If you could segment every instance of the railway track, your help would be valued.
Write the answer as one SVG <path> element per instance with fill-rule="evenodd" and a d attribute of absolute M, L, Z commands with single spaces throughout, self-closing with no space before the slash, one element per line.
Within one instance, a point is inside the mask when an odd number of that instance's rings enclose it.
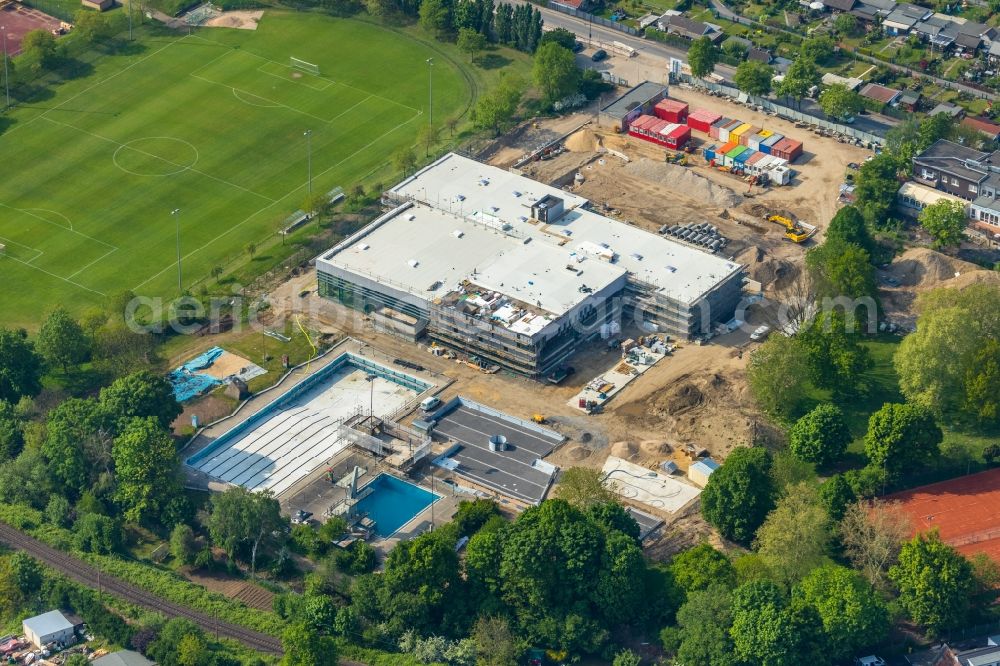
<path fill-rule="evenodd" d="M 55 549 L 19 531 L 0 521 L 0 541 L 15 549 L 23 551 L 64 574 L 71 579 L 93 589 L 108 593 L 123 600 L 159 613 L 170 618 L 179 617 L 191 620 L 207 633 L 229 638 L 260 652 L 278 655 L 282 654 L 281 642 L 278 638 L 218 619 L 164 599 L 115 577 L 102 573 L 84 561 Z"/>

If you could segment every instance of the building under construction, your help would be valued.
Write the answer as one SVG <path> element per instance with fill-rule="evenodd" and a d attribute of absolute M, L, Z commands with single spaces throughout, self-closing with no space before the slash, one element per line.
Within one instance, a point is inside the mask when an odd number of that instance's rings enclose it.
<path fill-rule="evenodd" d="M 742 293 L 744 267 L 596 213 L 583 197 L 450 153 L 384 193 L 387 212 L 316 259 L 320 295 L 372 315 L 381 328 L 411 338 L 425 335 L 445 345 L 527 376 L 544 377 L 565 361 L 583 341 L 618 330 L 625 315 L 647 330 L 659 330 L 685 340 L 709 332 L 713 323 L 730 320 Z"/>

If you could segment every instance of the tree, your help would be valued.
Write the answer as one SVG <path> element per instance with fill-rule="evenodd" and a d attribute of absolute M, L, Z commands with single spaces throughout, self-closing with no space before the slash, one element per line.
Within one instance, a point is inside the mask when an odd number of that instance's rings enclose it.
<path fill-rule="evenodd" d="M 843 454 L 852 438 L 841 410 L 833 404 L 825 403 L 819 405 L 798 420 L 789 432 L 789 446 L 792 453 L 800 459 L 822 466 L 827 466 L 837 461 Z"/>
<path fill-rule="evenodd" d="M 804 663 L 825 663 L 819 642 L 823 635 L 821 621 L 815 610 L 807 605 L 789 604 L 777 586 L 772 581 L 761 580 L 745 583 L 733 593 L 731 634 L 736 655 L 743 661 L 771 666 L 793 666 Z"/>
<path fill-rule="evenodd" d="M 840 523 L 838 532 L 846 554 L 854 566 L 876 589 L 886 589 L 886 573 L 897 559 L 902 543 L 910 536 L 912 529 L 908 516 L 900 510 L 898 504 L 876 500 L 871 503 L 860 501 L 850 505 Z"/>
<path fill-rule="evenodd" d="M 111 433 L 107 431 L 104 414 L 95 400 L 72 398 L 59 405 L 49 413 L 46 424 L 46 435 L 41 444 L 41 451 L 48 462 L 50 473 L 71 499 L 91 487 L 101 473 L 112 472 L 111 445 Z"/>
<path fill-rule="evenodd" d="M 819 500 L 815 489 L 804 482 L 788 489 L 756 533 L 755 546 L 758 554 L 771 571 L 773 578 L 790 586 L 825 561 L 830 551 L 831 529 L 829 518 Z"/>
<path fill-rule="evenodd" d="M 835 43 L 831 37 L 820 35 L 822 36 L 813 37 L 802 41 L 800 48 L 800 56 L 809 59 L 816 63 L 823 64 L 834 55 Z"/>
<path fill-rule="evenodd" d="M 451 137 L 454 137 L 457 129 L 460 123 L 460 118 L 455 116 L 449 116 L 443 123 L 445 127 L 449 132 Z"/>
<path fill-rule="evenodd" d="M 1000 339 L 1000 322 L 992 314 L 1000 305 L 1000 288 L 992 285 L 979 284 L 960 289 L 940 289 L 922 294 L 918 302 L 917 330 L 904 338 L 894 357 L 894 367 L 900 378 L 900 389 L 908 401 L 922 405 L 944 420 L 961 417 L 995 423 L 993 416 L 996 396 L 979 401 L 983 394 L 997 379 L 995 356 L 988 354 L 995 347 L 990 342 Z"/>
<path fill-rule="evenodd" d="M 458 35 L 457 42 L 459 50 L 470 55 L 470 61 L 475 62 L 476 54 L 480 53 L 486 48 L 487 42 L 486 38 L 482 33 L 470 28 L 461 28 Z"/>
<path fill-rule="evenodd" d="M 217 283 L 219 282 L 221 277 L 224 273 L 224 270 L 222 266 L 216 265 L 211 270 L 211 276 L 215 279 Z"/>
<path fill-rule="evenodd" d="M 34 396 L 41 390 L 42 362 L 24 331 L 15 331 L 0 327 L 0 399 L 13 404 L 18 402 L 22 396 Z"/>
<path fill-rule="evenodd" d="M 579 509 L 586 510 L 593 506 L 607 502 L 614 502 L 616 498 L 615 493 L 604 485 L 604 474 L 601 470 L 578 467 L 572 467 L 562 472 L 555 490 L 555 496 L 568 502 Z"/>
<path fill-rule="evenodd" d="M 74 15 L 73 30 L 86 42 L 92 44 L 107 40 L 114 36 L 114 27 L 109 19 L 105 14 L 88 10 L 79 10 Z"/>
<path fill-rule="evenodd" d="M 861 111 L 864 107 L 862 99 L 857 93 L 840 84 L 833 84 L 821 92 L 819 98 L 820 105 L 826 115 L 835 120 L 844 120 Z"/>
<path fill-rule="evenodd" d="M 889 480 L 898 479 L 904 472 L 923 465 L 939 455 L 939 446 L 944 436 L 930 411 L 918 405 L 910 404 L 886 403 L 883 407 L 871 415 L 865 439 L 865 451 L 872 466 L 884 469 Z"/>
<path fill-rule="evenodd" d="M 556 43 L 568 50 L 572 51 L 576 44 L 576 34 L 564 28 L 555 28 L 555 29 L 545 32 L 541 38 L 539 44 L 541 46 L 547 43 L 552 42 Z"/>
<path fill-rule="evenodd" d="M 478 656 L 477 663 L 481 666 L 515 666 L 520 652 L 516 636 L 512 633 L 507 619 L 501 616 L 481 616 L 476 622 L 472 635 Z"/>
<path fill-rule="evenodd" d="M 960 625 L 965 619 L 969 609 L 969 598 L 974 588 L 973 572 L 970 563 L 952 547 L 942 542 L 935 529 L 931 533 L 919 534 L 904 544 L 899 554 L 898 563 L 889 569 L 889 576 L 899 589 L 899 602 L 915 623 L 926 627 L 935 634 Z"/>
<path fill-rule="evenodd" d="M 541 90 L 547 103 L 551 104 L 572 94 L 578 90 L 581 73 L 579 68 L 576 64 L 574 54 L 569 50 L 554 42 L 549 42 L 540 46 L 534 55 L 533 76 L 536 86 Z"/>
<path fill-rule="evenodd" d="M 15 407 L 11 403 L 0 399 L 0 464 L 4 463 L 17 457 L 23 449 L 24 443 L 24 430 L 22 420 Z"/>
<path fill-rule="evenodd" d="M 64 663 L 64 666 L 87 666 L 91 663 L 85 654 L 79 653 L 74 653 L 69 656 Z"/>
<path fill-rule="evenodd" d="M 262 546 L 272 544 L 277 545 L 275 535 L 287 527 L 287 520 L 281 516 L 279 502 L 267 491 L 256 493 L 241 487 L 235 487 L 211 496 L 211 510 L 207 525 L 212 542 L 226 551 L 230 558 L 235 558 L 240 548 L 249 548 L 249 552 L 252 575 L 255 575 L 257 556 Z"/>
<path fill-rule="evenodd" d="M 204 635 L 201 629 L 191 621 L 183 618 L 173 618 L 164 624 L 157 637 L 148 648 L 147 655 L 162 666 L 184 666 L 180 660 L 180 650 L 182 642 L 189 637 L 200 641 L 204 641 Z"/>
<path fill-rule="evenodd" d="M 617 653 L 613 659 L 612 666 L 639 666 L 641 663 L 641 658 L 631 650 L 626 649 Z"/>
<path fill-rule="evenodd" d="M 191 527 L 185 524 L 177 523 L 171 532 L 169 542 L 171 555 L 178 562 L 182 564 L 190 564 L 193 562 L 197 547 L 197 540 Z"/>
<path fill-rule="evenodd" d="M 889 628 L 889 615 L 886 606 L 872 586 L 859 574 L 845 567 L 828 564 L 810 572 L 795 589 L 795 595 L 816 609 L 821 619 L 831 653 L 838 660 L 845 660 L 864 648 L 877 644 L 886 636 Z"/>
<path fill-rule="evenodd" d="M 250 258 L 252 260 L 257 250 L 257 244 L 252 242 L 246 245 L 245 250 L 247 254 Z"/>
<path fill-rule="evenodd" d="M 857 496 L 844 474 L 835 474 L 824 482 L 820 487 L 818 492 L 820 501 L 826 510 L 830 518 L 835 521 L 840 521 L 844 516 L 849 506 L 857 500 Z"/>
<path fill-rule="evenodd" d="M 774 505 L 774 487 L 770 476 L 771 456 L 765 448 L 738 447 L 732 452 L 723 465 L 712 474 L 702 494 L 702 514 L 708 522 L 717 528 L 724 537 L 747 545 Z"/>
<path fill-rule="evenodd" d="M 886 227 L 895 203 L 900 184 L 898 178 L 899 164 L 895 158 L 886 151 L 861 165 L 855 181 L 856 206 L 870 228 Z"/>
<path fill-rule="evenodd" d="M 393 156 L 393 167 L 402 172 L 403 176 L 406 177 L 410 171 L 414 169 L 417 163 L 417 159 L 412 147 L 406 147 L 399 149 Z"/>
<path fill-rule="evenodd" d="M 120 423 L 125 419 L 151 417 L 155 418 L 159 426 L 167 430 L 182 411 L 174 396 L 170 383 L 162 376 L 148 370 L 141 370 L 116 380 L 100 392 L 100 402 L 103 410 Z"/>
<path fill-rule="evenodd" d="M 472 118 L 474 125 L 480 129 L 489 129 L 493 131 L 495 136 L 499 136 L 500 130 L 515 114 L 520 103 L 523 92 L 523 84 L 518 77 L 504 74 L 494 89 L 480 97 L 474 110 Z"/>
<path fill-rule="evenodd" d="M 919 215 L 919 221 L 921 225 L 934 239 L 934 247 L 939 248 L 959 245 L 962 241 L 967 223 L 964 204 L 944 199 L 924 208 Z"/>
<path fill-rule="evenodd" d="M 853 15 L 846 13 L 840 13 L 834 21 L 834 27 L 837 32 L 846 36 L 853 36 L 858 30 L 858 21 Z"/>
<path fill-rule="evenodd" d="M 918 129 L 918 139 L 917 148 L 921 151 L 925 150 L 937 141 L 948 137 L 951 132 L 953 125 L 953 121 L 947 114 L 939 113 L 927 117 L 920 121 Z"/>
<path fill-rule="evenodd" d="M 974 353 L 972 362 L 966 372 L 965 387 L 965 411 L 976 416 L 986 423 L 1000 423 L 1000 341 L 993 339 L 984 341 L 980 350 Z M 0 425 L 0 449 L 2 449 L 2 425 Z M 987 454 L 984 449 L 984 459 Z"/>
<path fill-rule="evenodd" d="M 734 647 L 730 632 L 732 622 L 731 611 L 731 592 L 723 585 L 713 585 L 703 590 L 697 590 L 689 593 L 687 600 L 677 612 L 677 623 L 680 630 L 680 643 L 677 649 L 677 662 L 684 664 L 703 664 L 713 666 L 736 666 L 739 662 L 734 652 Z"/>
<path fill-rule="evenodd" d="M 330 204 L 328 196 L 322 192 L 318 191 L 308 195 L 302 204 L 302 209 L 312 218 L 318 218 L 326 211 Z"/>
<path fill-rule="evenodd" d="M 771 84 L 774 74 L 772 69 L 765 63 L 754 60 L 744 60 L 738 65 L 734 77 L 734 81 L 739 89 L 753 96 L 766 96 L 771 90 Z"/>
<path fill-rule="evenodd" d="M 440 130 L 439 126 L 427 124 L 428 125 L 421 125 L 417 132 L 416 142 L 425 146 L 425 156 L 430 156 L 431 147 L 439 140 Z"/>
<path fill-rule="evenodd" d="M 869 257 L 875 256 L 877 252 L 877 245 L 868 230 L 863 216 L 855 206 L 845 206 L 837 211 L 827 228 L 825 242 L 835 242 L 850 243 L 860 247 L 868 253 Z"/>
<path fill-rule="evenodd" d="M 843 310 L 833 309 L 818 316 L 800 331 L 797 337 L 805 350 L 809 363 L 809 376 L 816 387 L 830 390 L 836 399 L 866 394 L 867 389 L 865 373 L 871 369 L 872 363 L 868 349 L 860 344 L 857 332 L 859 325 L 851 311 L 851 322 Z"/>
<path fill-rule="evenodd" d="M 78 549 L 88 552 L 107 555 L 115 552 L 120 548 L 122 540 L 121 527 L 115 519 L 95 513 L 87 513 L 80 516 L 74 527 L 75 537 L 75 544 Z"/>
<path fill-rule="evenodd" d="M 780 96 L 793 98 L 798 102 L 809 95 L 810 88 L 819 85 L 821 78 L 820 73 L 814 61 L 806 57 L 798 56 L 789 67 L 783 79 L 778 86 L 776 92 Z"/>
<path fill-rule="evenodd" d="M 693 75 L 698 78 L 704 78 L 713 72 L 715 66 L 718 61 L 718 53 L 711 41 L 708 37 L 701 37 L 692 41 L 688 51 L 688 61 Z"/>
<path fill-rule="evenodd" d="M 30 70 L 39 71 L 54 67 L 58 61 L 58 46 L 53 35 L 47 30 L 40 29 L 26 32 L 21 43 L 21 62 L 27 62 Z"/>
<path fill-rule="evenodd" d="M 588 68 L 583 70 L 580 83 L 580 93 L 584 95 L 589 101 L 597 98 L 604 93 L 611 91 L 615 87 L 609 81 L 605 81 L 601 74 L 598 70 Z"/>
<path fill-rule="evenodd" d="M 53 495 L 46 506 L 45 513 L 45 518 L 47 522 L 57 527 L 64 528 L 68 527 L 70 522 L 72 512 L 72 508 L 68 500 L 61 495 Z"/>
<path fill-rule="evenodd" d="M 421 0 L 419 13 L 421 26 L 426 30 L 433 33 L 439 38 L 452 29 L 452 20 L 451 5 L 445 0 Z"/>
<path fill-rule="evenodd" d="M 495 501 L 484 498 L 478 498 L 474 500 L 461 500 L 452 519 L 452 524 L 456 526 L 456 531 L 459 536 L 471 536 L 477 532 L 490 520 L 501 515 L 499 506 Z"/>
<path fill-rule="evenodd" d="M 702 543 L 694 547 L 684 551 L 675 556 L 670 565 L 670 570 L 676 583 L 687 593 L 706 589 L 713 585 L 721 585 L 728 588 L 735 587 L 736 581 L 735 569 L 727 556 L 713 547 L 708 543 Z"/>
<path fill-rule="evenodd" d="M 744 60 L 748 53 L 748 48 L 743 42 L 733 38 L 728 39 L 722 44 L 721 49 L 724 54 L 729 57 L 738 60 Z"/>
<path fill-rule="evenodd" d="M 861 246 L 835 239 L 827 239 L 824 243 L 809 250 L 806 256 L 806 266 L 816 288 L 817 296 L 835 299 L 844 298 L 852 299 L 875 298 L 877 291 L 874 268 L 871 263 L 871 257 Z"/>
<path fill-rule="evenodd" d="M 116 500 L 123 507 L 126 520 L 139 523 L 179 517 L 179 504 L 184 501 L 179 478 L 179 461 L 173 441 L 154 416 L 143 418 L 135 418 L 128 421 L 122 432 L 114 441 L 112 451 L 118 484 L 115 493 Z"/>
<path fill-rule="evenodd" d="M 37 349 L 47 363 L 60 366 L 64 373 L 68 372 L 69 367 L 78 365 L 86 360 L 90 350 L 90 343 L 85 333 L 77 321 L 71 317 L 65 309 L 58 307 L 47 317 L 40 328 L 36 343 Z"/>
<path fill-rule="evenodd" d="M 796 338 L 788 338 L 778 335 L 772 335 L 751 353 L 747 371 L 747 375 L 752 394 L 760 408 L 767 413 L 786 418 L 792 416 L 796 411 L 804 393 L 808 373 L 809 361 L 804 348 Z"/>

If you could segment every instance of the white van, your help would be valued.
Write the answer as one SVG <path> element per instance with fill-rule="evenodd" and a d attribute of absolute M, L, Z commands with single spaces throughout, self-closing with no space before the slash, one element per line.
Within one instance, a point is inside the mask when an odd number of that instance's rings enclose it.
<path fill-rule="evenodd" d="M 441 400 L 437 396 L 432 396 L 424 399 L 420 404 L 420 408 L 425 412 L 429 412 L 433 410 L 441 404 Z"/>

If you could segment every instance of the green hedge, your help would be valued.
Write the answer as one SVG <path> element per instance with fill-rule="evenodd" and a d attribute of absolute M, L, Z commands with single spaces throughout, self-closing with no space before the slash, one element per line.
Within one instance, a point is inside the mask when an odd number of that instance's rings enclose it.
<path fill-rule="evenodd" d="M 342 640 L 338 641 L 341 657 L 361 662 L 369 666 L 428 666 L 411 654 L 395 653 L 358 646 Z M 429 666 L 442 666 L 444 665 L 432 664 Z"/>

